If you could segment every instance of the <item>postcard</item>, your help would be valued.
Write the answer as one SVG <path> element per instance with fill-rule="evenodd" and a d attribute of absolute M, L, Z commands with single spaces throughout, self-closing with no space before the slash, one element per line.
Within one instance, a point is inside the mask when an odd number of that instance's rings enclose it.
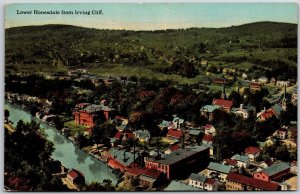
<path fill-rule="evenodd" d="M 296 3 L 172 3 L 14 3 L 5 5 L 5 44 L 4 167 L 4 191 L 37 191 L 42 192 L 57 191 L 186 191 L 284 191 L 297 190 L 297 65 L 298 7 Z"/>

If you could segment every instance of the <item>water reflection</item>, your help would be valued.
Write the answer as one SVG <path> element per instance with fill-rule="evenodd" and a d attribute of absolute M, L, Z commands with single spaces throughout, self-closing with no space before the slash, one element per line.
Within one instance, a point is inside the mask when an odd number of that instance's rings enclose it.
<path fill-rule="evenodd" d="M 47 136 L 46 137 L 49 141 L 53 142 L 55 150 L 52 154 L 52 158 L 55 160 L 59 160 L 65 167 L 70 169 L 73 168 L 78 170 L 84 174 L 87 185 L 92 182 L 100 182 L 106 179 L 111 179 L 114 185 L 117 181 L 117 178 L 107 166 L 81 150 L 59 133 L 58 134 L 57 130 L 43 123 L 39 122 L 44 131 Z M 10 113 L 9 119 L 15 124 L 12 125 L 16 126 L 18 121 L 22 120 L 26 122 L 30 122 L 32 118 L 30 114 L 22 110 L 9 105 L 10 104 L 5 104 L 5 109 L 9 109 Z"/>

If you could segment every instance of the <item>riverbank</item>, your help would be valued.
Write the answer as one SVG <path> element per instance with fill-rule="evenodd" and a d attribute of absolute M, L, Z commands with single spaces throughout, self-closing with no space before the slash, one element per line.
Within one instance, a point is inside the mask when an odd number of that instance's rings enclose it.
<path fill-rule="evenodd" d="M 23 120 L 25 122 L 29 122 L 33 120 L 40 124 L 40 126 L 44 131 L 46 135 L 46 139 L 54 143 L 55 150 L 52 154 L 52 158 L 61 162 L 65 166 L 69 169 L 73 168 L 78 170 L 83 173 L 86 179 L 86 183 L 89 184 L 92 182 L 101 182 L 105 179 L 110 179 L 115 185 L 119 179 L 112 173 L 112 170 L 103 162 L 80 149 L 76 144 L 61 134 L 61 132 L 52 126 L 34 117 L 28 112 L 23 110 L 21 106 L 10 104 L 6 102 L 4 107 L 10 111 L 10 115 L 9 119 L 12 121 L 14 126 L 17 125 L 18 120 Z"/>

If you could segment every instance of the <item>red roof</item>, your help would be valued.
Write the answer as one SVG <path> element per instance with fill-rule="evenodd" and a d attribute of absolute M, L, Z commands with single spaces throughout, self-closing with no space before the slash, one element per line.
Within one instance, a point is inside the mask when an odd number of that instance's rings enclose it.
<path fill-rule="evenodd" d="M 168 148 L 172 151 L 174 151 L 179 149 L 180 148 L 178 144 L 173 144 L 175 145 L 172 145 Z"/>
<path fill-rule="evenodd" d="M 261 117 L 264 117 L 262 118 L 267 119 L 272 117 L 276 115 L 272 109 L 271 108 L 269 109 L 263 113 L 262 112 Z"/>
<path fill-rule="evenodd" d="M 216 181 L 210 178 L 209 178 L 207 179 L 206 179 L 205 183 L 211 185 L 213 185 L 215 182 Z"/>
<path fill-rule="evenodd" d="M 70 176 L 74 179 L 78 177 L 79 176 L 83 176 L 80 172 L 74 169 L 73 169 L 68 173 L 69 175 Z"/>
<path fill-rule="evenodd" d="M 156 178 L 155 179 L 159 177 L 159 176 L 162 172 L 159 171 L 154 169 L 141 168 L 135 167 L 130 167 L 132 168 L 128 168 L 127 172 L 133 174 L 137 176 L 140 175 L 144 175 L 152 178 Z"/>
<path fill-rule="evenodd" d="M 204 135 L 202 140 L 206 141 L 207 142 L 212 142 L 213 140 L 213 136 L 208 134 L 206 134 Z"/>
<path fill-rule="evenodd" d="M 253 147 L 248 147 L 245 149 L 245 153 L 248 154 L 255 154 L 261 151 L 259 148 Z"/>
<path fill-rule="evenodd" d="M 262 86 L 258 83 L 251 83 L 250 86 L 252 88 L 260 88 Z"/>
<path fill-rule="evenodd" d="M 109 159 L 108 164 L 109 166 L 115 169 L 121 169 L 119 170 L 124 171 L 124 169 L 125 167 L 114 159 Z"/>
<path fill-rule="evenodd" d="M 236 166 L 237 165 L 237 161 L 232 159 L 226 159 L 224 160 L 227 165 Z"/>
<path fill-rule="evenodd" d="M 231 108 L 233 105 L 233 101 L 231 100 L 218 99 L 214 99 L 213 101 L 213 105 L 218 105 L 226 109 L 231 109 Z"/>
<path fill-rule="evenodd" d="M 297 161 L 295 160 L 294 160 L 290 163 L 293 165 L 297 165 Z"/>
<path fill-rule="evenodd" d="M 249 177 L 244 176 L 239 174 L 233 173 L 229 173 L 226 179 L 230 181 L 232 181 L 245 185 L 254 187 L 262 190 L 269 191 L 274 191 L 278 190 L 279 185 L 278 184 L 274 182 L 270 182 L 257 179 L 256 179 Z"/>
<path fill-rule="evenodd" d="M 210 129 L 212 126 L 213 125 L 207 124 L 206 124 L 204 128 L 206 129 Z"/>
<path fill-rule="evenodd" d="M 134 135 L 133 132 L 124 132 L 124 133 L 121 131 L 117 131 L 114 137 L 119 140 L 121 140 L 119 139 L 123 137 L 123 135 L 128 135 L 126 136 L 130 139 L 134 139 Z"/>
<path fill-rule="evenodd" d="M 214 83 L 223 84 L 225 83 L 226 85 L 226 80 L 222 79 L 219 79 L 217 78 L 213 80 Z"/>
<path fill-rule="evenodd" d="M 179 130 L 169 129 L 171 130 L 168 130 L 167 136 L 177 138 L 179 138 L 183 136 L 182 132 Z"/>

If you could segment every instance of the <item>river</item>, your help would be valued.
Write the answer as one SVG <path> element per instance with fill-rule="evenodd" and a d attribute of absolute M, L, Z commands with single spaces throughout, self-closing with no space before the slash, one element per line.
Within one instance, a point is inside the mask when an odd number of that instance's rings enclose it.
<path fill-rule="evenodd" d="M 49 126 L 44 123 L 37 121 L 40 125 L 40 127 L 44 129 L 45 134 L 47 134 L 46 139 L 53 142 L 55 150 L 52 154 L 52 158 L 59 161 L 66 167 L 70 169 L 73 168 L 80 171 L 84 174 L 86 183 L 89 184 L 92 182 L 101 182 L 105 179 L 110 179 L 114 185 L 117 181 L 117 177 L 113 174 L 111 169 L 107 167 L 107 165 L 88 154 L 84 152 L 67 139 L 62 135 L 54 128 Z M 32 116 L 27 112 L 13 106 L 9 104 L 5 104 L 5 109 L 9 110 L 10 114 L 9 118 L 13 123 L 14 128 L 18 121 L 22 120 L 25 122 L 29 122 L 32 120 Z"/>

